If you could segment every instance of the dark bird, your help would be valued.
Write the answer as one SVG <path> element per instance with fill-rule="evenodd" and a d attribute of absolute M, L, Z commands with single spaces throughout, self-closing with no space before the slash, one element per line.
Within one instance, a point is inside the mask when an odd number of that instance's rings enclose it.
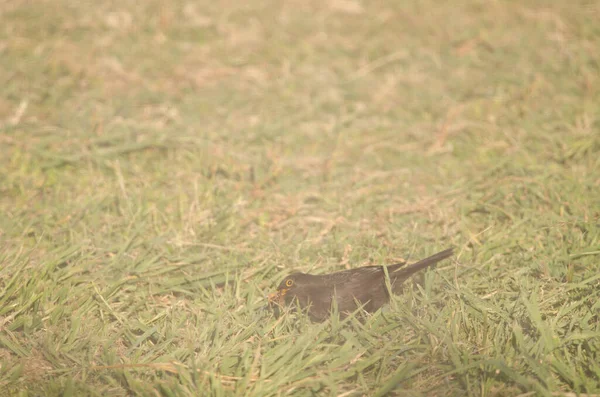
<path fill-rule="evenodd" d="M 343 316 L 354 311 L 362 306 L 363 310 L 372 313 L 389 301 L 390 297 L 388 289 L 385 284 L 385 272 L 383 266 L 368 266 L 322 275 L 313 275 L 302 273 L 291 274 L 282 281 L 275 292 L 268 297 L 271 306 L 296 304 L 303 309 L 308 309 L 308 314 L 313 321 L 324 321 L 329 316 L 333 301 L 337 304 L 338 312 Z M 394 294 L 401 291 L 403 282 L 416 272 L 434 265 L 440 261 L 453 255 L 453 249 L 450 248 L 408 266 L 404 262 L 387 266 L 391 289 Z"/>

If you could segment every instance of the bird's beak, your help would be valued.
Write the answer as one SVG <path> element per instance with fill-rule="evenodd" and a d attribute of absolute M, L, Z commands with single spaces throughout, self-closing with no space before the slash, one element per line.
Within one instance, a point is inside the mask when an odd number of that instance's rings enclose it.
<path fill-rule="evenodd" d="M 268 295 L 268 300 L 269 304 L 281 304 L 286 293 L 287 293 L 288 289 L 280 289 L 273 293 Z"/>

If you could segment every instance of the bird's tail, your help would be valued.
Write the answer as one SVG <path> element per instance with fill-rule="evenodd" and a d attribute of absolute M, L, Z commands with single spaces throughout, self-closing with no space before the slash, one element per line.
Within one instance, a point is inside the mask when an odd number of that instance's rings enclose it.
<path fill-rule="evenodd" d="M 404 266 L 404 264 L 394 265 L 388 267 L 388 271 L 392 282 L 401 283 L 413 274 L 421 270 L 429 267 L 453 255 L 453 248 L 449 248 L 408 266 Z"/>

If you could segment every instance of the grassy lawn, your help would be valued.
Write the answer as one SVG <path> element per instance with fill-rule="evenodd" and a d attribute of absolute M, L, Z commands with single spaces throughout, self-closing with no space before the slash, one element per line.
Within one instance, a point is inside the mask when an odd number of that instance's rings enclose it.
<path fill-rule="evenodd" d="M 0 395 L 209 396 L 335 395 L 340 396 L 600 396 L 600 5 L 591 1 L 372 1 L 119 1 L 13 0 L 0 2 Z M 415 279 L 387 307 L 362 321 L 353 317 L 312 324 L 307 317 L 293 312 L 278 318 L 265 308 L 265 298 L 291 270 L 322 273 L 367 265 L 414 261 L 453 245 L 457 255 Z"/>

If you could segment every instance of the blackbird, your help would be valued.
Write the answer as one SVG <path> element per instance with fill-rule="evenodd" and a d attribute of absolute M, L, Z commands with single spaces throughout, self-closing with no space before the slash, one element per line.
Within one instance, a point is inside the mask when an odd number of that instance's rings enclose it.
<path fill-rule="evenodd" d="M 390 296 L 385 283 L 385 274 L 383 266 L 367 266 L 323 275 L 313 275 L 302 273 L 294 273 L 285 278 L 280 284 L 275 292 L 268 297 L 271 306 L 296 304 L 302 309 L 308 309 L 309 317 L 314 321 L 324 321 L 329 316 L 333 301 L 337 304 L 338 311 L 342 317 L 362 306 L 363 310 L 372 313 L 389 301 Z M 404 263 L 393 264 L 387 267 L 392 292 L 397 293 L 401 291 L 403 282 L 414 273 L 431 266 L 453 254 L 454 249 L 450 248 L 408 266 Z"/>

